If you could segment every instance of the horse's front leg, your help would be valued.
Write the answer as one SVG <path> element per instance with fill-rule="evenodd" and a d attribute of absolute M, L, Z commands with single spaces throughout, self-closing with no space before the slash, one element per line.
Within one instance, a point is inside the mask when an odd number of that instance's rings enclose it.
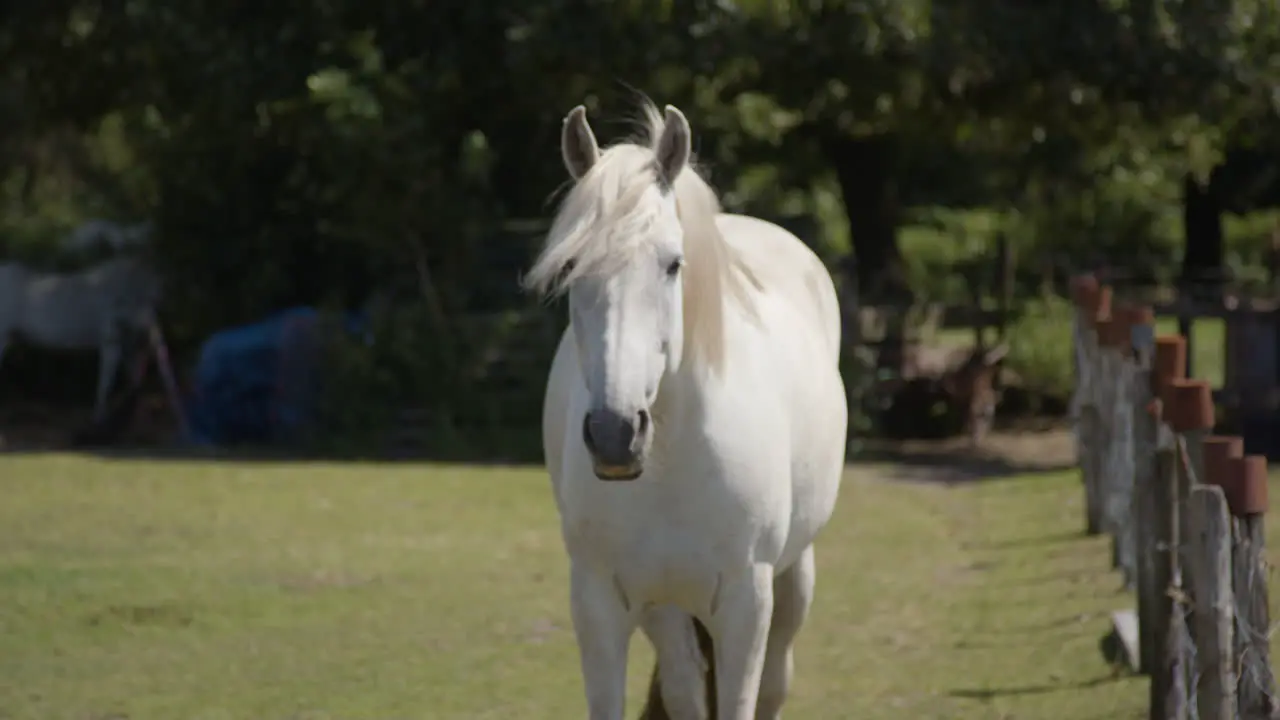
<path fill-rule="evenodd" d="M 694 618 L 674 605 L 660 605 L 643 612 L 641 626 L 655 648 L 656 656 L 655 671 L 651 679 L 650 696 L 640 720 L 716 720 L 708 717 L 707 678 L 709 656 L 704 656 Z"/>
<path fill-rule="evenodd" d="M 629 643 L 636 624 L 636 616 L 613 576 L 573 561 L 571 569 L 570 598 L 572 620 L 580 654 L 581 666 L 590 720 L 622 720 L 624 715 L 626 678 Z"/>
<path fill-rule="evenodd" d="M 104 334 L 99 350 L 99 374 L 95 398 L 95 404 L 92 421 L 96 424 L 102 421 L 105 416 L 107 395 L 120 364 L 123 351 L 121 345 L 122 341 L 119 332 L 113 329 L 107 329 Z"/>
<path fill-rule="evenodd" d="M 718 606 L 714 607 L 707 626 L 713 640 L 717 688 L 718 720 L 754 720 L 774 603 L 773 586 L 773 568 L 764 563 L 752 567 L 745 575 L 725 582 L 720 589 Z"/>

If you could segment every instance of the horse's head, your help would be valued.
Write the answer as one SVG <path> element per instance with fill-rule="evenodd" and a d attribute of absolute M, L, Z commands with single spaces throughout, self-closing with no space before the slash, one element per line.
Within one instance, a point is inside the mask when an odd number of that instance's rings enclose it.
<path fill-rule="evenodd" d="M 575 184 L 555 220 L 544 252 L 529 274 L 533 284 L 567 291 L 570 318 L 579 362 L 590 400 L 581 425 L 582 439 L 591 455 L 597 477 L 608 480 L 631 480 L 641 475 L 654 430 L 651 414 L 664 374 L 680 366 L 684 339 L 682 281 L 685 253 L 684 232 L 677 211 L 675 182 L 690 161 L 690 126 L 680 111 L 668 105 L 664 117 L 650 117 L 654 137 L 647 146 L 625 143 L 601 151 L 580 105 L 565 117 L 561 140 L 562 159 Z"/>

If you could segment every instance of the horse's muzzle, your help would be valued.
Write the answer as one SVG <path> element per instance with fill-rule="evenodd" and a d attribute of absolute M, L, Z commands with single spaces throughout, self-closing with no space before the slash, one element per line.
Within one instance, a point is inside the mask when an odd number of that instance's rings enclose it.
<path fill-rule="evenodd" d="M 630 481 L 639 478 L 643 471 L 643 467 L 638 464 L 627 466 L 613 466 L 603 465 L 597 462 L 593 462 L 593 471 L 597 478 L 604 481 Z"/>
<path fill-rule="evenodd" d="M 640 476 L 643 471 L 642 455 L 650 425 L 648 412 L 643 409 L 630 418 L 610 409 L 599 409 L 586 413 L 583 420 L 582 433 L 583 442 L 592 458 L 594 472 L 599 479 L 611 481 L 632 480 Z"/>

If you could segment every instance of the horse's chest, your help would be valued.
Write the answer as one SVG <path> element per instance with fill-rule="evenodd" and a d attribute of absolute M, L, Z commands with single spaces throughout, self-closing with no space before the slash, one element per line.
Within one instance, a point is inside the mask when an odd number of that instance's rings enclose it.
<path fill-rule="evenodd" d="M 569 530 L 569 547 L 574 559 L 605 571 L 615 578 L 623 592 L 635 603 L 673 603 L 687 607 L 704 605 L 714 591 L 716 580 L 731 562 L 712 539 L 687 527 L 664 525 L 645 527 L 624 524 L 605 527 L 597 521 L 585 520 Z"/>
<path fill-rule="evenodd" d="M 104 330 L 103 319 L 105 308 L 109 306 L 107 299 L 84 297 L 76 293 L 58 292 L 44 289 L 29 296 L 24 303 L 20 317 L 13 327 L 15 331 L 32 343 L 50 346 L 77 347 L 95 343 Z"/>
<path fill-rule="evenodd" d="M 635 602 L 669 602 L 685 606 L 700 606 L 709 601 L 719 577 L 747 568 L 762 547 L 781 546 L 785 529 L 782 523 L 741 512 L 715 495 L 670 497 L 660 490 L 647 491 L 642 488 L 619 488 L 607 486 L 582 488 L 582 493 L 569 492 L 563 497 L 562 520 L 567 549 L 576 562 L 584 562 L 611 573 Z"/>

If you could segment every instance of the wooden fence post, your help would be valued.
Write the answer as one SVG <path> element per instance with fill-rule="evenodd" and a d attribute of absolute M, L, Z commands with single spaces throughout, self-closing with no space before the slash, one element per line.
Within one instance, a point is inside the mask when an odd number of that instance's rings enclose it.
<path fill-rule="evenodd" d="M 1198 633 L 1204 640 L 1198 650 L 1202 683 L 1198 688 L 1202 718 L 1220 716 L 1235 720 L 1237 687 L 1235 653 L 1239 642 L 1236 633 L 1233 551 L 1234 541 L 1234 527 L 1226 494 L 1234 470 L 1233 461 L 1244 454 L 1244 440 L 1238 437 L 1204 437 L 1204 475 L 1221 493 L 1221 511 L 1225 511 L 1226 549 L 1203 547 L 1197 551 L 1199 574 L 1196 581 L 1203 594 L 1197 603 L 1197 613 L 1201 619 Z M 1217 528 L 1220 519 L 1216 509 L 1212 515 L 1213 533 L 1221 532 Z M 1212 578 L 1206 575 L 1210 569 L 1206 563 L 1213 559 Z M 1221 565 L 1224 560 L 1229 567 L 1222 576 Z M 1206 710 L 1206 702 L 1212 702 L 1213 711 Z M 1220 542 L 1214 533 L 1212 543 Z"/>
<path fill-rule="evenodd" d="M 1158 478 L 1156 463 L 1158 421 L 1152 410 L 1154 376 L 1153 369 L 1155 348 L 1154 315 L 1150 306 L 1131 309 L 1131 343 L 1135 353 L 1136 372 L 1132 398 L 1134 485 L 1132 498 L 1133 526 L 1132 530 L 1139 637 L 1139 672 L 1150 675 L 1158 665 L 1153 633 L 1157 590 L 1153 573 L 1155 554 L 1152 503 Z"/>
<path fill-rule="evenodd" d="M 1193 600 L 1198 595 L 1194 584 L 1195 576 L 1189 572 L 1195 561 L 1188 548 L 1192 530 L 1190 493 L 1199 482 L 1202 453 L 1201 448 L 1204 435 L 1214 424 L 1214 408 L 1211 389 L 1206 381 L 1173 380 L 1166 392 L 1170 427 L 1177 434 L 1174 459 L 1175 471 L 1174 506 L 1171 521 L 1174 527 L 1171 551 L 1172 584 L 1169 592 L 1173 598 L 1168 657 L 1174 682 L 1170 693 L 1172 706 L 1167 709 L 1171 717 L 1184 718 L 1189 711 L 1190 697 L 1198 683 L 1195 664 L 1192 658 L 1197 642 L 1197 625 Z"/>
<path fill-rule="evenodd" d="M 1174 415 L 1170 419 L 1171 428 L 1179 435 L 1179 472 L 1177 478 L 1178 511 L 1176 516 L 1178 544 L 1178 562 L 1180 568 L 1189 569 L 1195 561 L 1188 543 L 1192 525 L 1190 498 L 1192 489 L 1203 483 L 1203 441 L 1215 423 L 1215 410 L 1211 387 L 1207 381 L 1185 379 L 1173 381 L 1171 387 Z M 1180 588 L 1188 597 L 1196 597 L 1195 577 L 1187 572 L 1180 572 L 1175 580 L 1180 580 Z M 1184 604 L 1187 628 L 1192 644 L 1196 644 L 1195 604 L 1189 602 Z"/>
<path fill-rule="evenodd" d="M 1097 381 L 1094 387 L 1098 422 L 1093 448 L 1093 463 L 1102 516 L 1102 530 L 1112 538 L 1112 568 L 1120 567 L 1117 543 L 1120 519 L 1118 509 L 1119 484 L 1114 459 L 1118 438 L 1116 425 L 1118 404 L 1123 401 L 1120 395 L 1124 361 L 1115 345 L 1121 320 L 1118 316 L 1118 308 L 1113 308 L 1110 316 L 1100 316 L 1095 320 Z"/>
<path fill-rule="evenodd" d="M 1176 560 L 1175 544 L 1176 480 L 1177 467 L 1174 456 L 1176 441 L 1171 432 L 1162 422 L 1163 401 L 1158 401 L 1151 407 L 1157 422 L 1157 437 L 1156 476 L 1149 499 L 1150 539 L 1153 593 L 1148 634 L 1154 664 L 1151 676 L 1149 702 L 1149 720 L 1168 720 L 1166 709 L 1171 707 L 1171 693 L 1176 685 L 1177 665 L 1168 661 L 1171 655 L 1170 641 L 1174 606 L 1174 598 L 1169 592 L 1173 585 L 1173 571 Z"/>
<path fill-rule="evenodd" d="M 1203 455 L 1203 443 L 1216 422 L 1215 408 L 1212 396 L 1212 389 L 1207 381 L 1191 379 L 1174 380 L 1171 386 L 1172 400 L 1176 412 L 1169 420 L 1171 425 L 1180 438 L 1183 466 L 1185 471 L 1179 481 L 1180 495 L 1180 527 L 1189 527 L 1189 510 L 1185 504 L 1192 486 L 1203 483 L 1204 472 Z M 1187 558 L 1185 547 L 1182 557 L 1185 565 Z"/>
<path fill-rule="evenodd" d="M 1117 378 L 1114 387 L 1111 450 L 1109 460 L 1110 503 L 1108 507 L 1113 517 L 1113 564 L 1121 570 L 1124 589 L 1131 591 L 1136 589 L 1137 575 L 1135 546 L 1136 542 L 1135 513 L 1133 501 L 1135 484 L 1134 427 L 1134 412 L 1133 399 L 1147 379 L 1143 370 L 1133 359 L 1132 329 L 1135 321 L 1141 322 L 1146 317 L 1136 311 L 1143 309 L 1126 305 L 1113 309 L 1110 343 L 1117 358 Z"/>
<path fill-rule="evenodd" d="M 1224 488 L 1229 507 L 1235 518 L 1233 578 L 1237 623 L 1235 654 L 1238 667 L 1237 705 L 1242 720 L 1258 720 L 1272 717 L 1278 711 L 1275 678 L 1270 662 L 1269 640 L 1270 620 L 1268 605 L 1267 570 L 1265 556 L 1264 520 L 1268 505 L 1267 482 L 1267 462 L 1264 456 L 1251 455 L 1231 460 L 1229 464 L 1230 471 L 1224 475 Z"/>
<path fill-rule="evenodd" d="M 1157 435 L 1156 475 L 1150 495 L 1144 499 L 1150 506 L 1146 512 L 1151 521 L 1147 544 L 1152 565 L 1152 606 L 1149 610 L 1148 640 L 1153 664 L 1150 683 L 1149 720 L 1186 719 L 1186 707 L 1176 700 L 1180 669 L 1174 659 L 1178 650 L 1173 641 L 1175 600 L 1171 592 L 1175 586 L 1175 570 L 1177 566 L 1177 539 L 1176 530 L 1178 461 L 1175 455 L 1176 439 L 1164 422 L 1166 413 L 1173 414 L 1169 404 L 1172 382 L 1184 376 L 1185 340 L 1180 336 L 1161 336 L 1156 338 L 1152 389 L 1157 399 L 1150 408 L 1154 415 Z"/>
<path fill-rule="evenodd" d="M 1086 533 L 1093 536 L 1103 531 L 1103 508 L 1100 486 L 1100 409 L 1098 405 L 1098 387 L 1101 380 L 1098 364 L 1098 340 L 1095 327 L 1097 319 L 1110 317 L 1111 287 L 1098 285 L 1095 277 L 1085 276 L 1080 278 L 1075 287 L 1077 298 L 1078 357 L 1080 365 L 1080 380 L 1073 403 L 1078 409 L 1077 444 L 1085 492 Z"/>
<path fill-rule="evenodd" d="M 1191 561 L 1188 574 L 1193 578 L 1196 631 L 1196 673 L 1198 677 L 1196 689 L 1198 720 L 1236 720 L 1235 701 L 1236 684 L 1233 663 L 1234 646 L 1233 641 L 1234 604 L 1232 595 L 1231 526 L 1225 498 L 1221 487 L 1206 484 L 1194 487 L 1189 498 L 1191 526 L 1187 544 Z"/>

